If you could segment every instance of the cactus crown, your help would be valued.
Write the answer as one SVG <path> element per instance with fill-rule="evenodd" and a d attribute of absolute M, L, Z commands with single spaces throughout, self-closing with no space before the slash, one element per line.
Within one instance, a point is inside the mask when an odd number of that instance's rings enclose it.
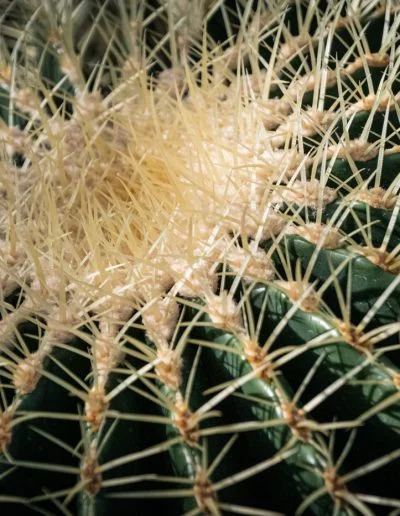
<path fill-rule="evenodd" d="M 0 350 L 0 505 L 19 514 L 122 514 L 162 512 L 173 514 L 373 514 L 400 509 L 395 484 L 399 456 L 400 203 L 398 194 L 400 177 L 398 4 L 393 1 L 200 1 L 168 0 L 129 2 L 27 2 L 11 1 L 0 19 Z"/>

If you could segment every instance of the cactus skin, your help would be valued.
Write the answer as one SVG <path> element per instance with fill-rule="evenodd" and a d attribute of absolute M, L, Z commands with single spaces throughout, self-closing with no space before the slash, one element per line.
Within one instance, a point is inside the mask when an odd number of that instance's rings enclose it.
<path fill-rule="evenodd" d="M 16 2 L 9 3 L 0 22 L 0 508 L 2 513 L 94 516 L 144 514 L 352 515 L 399 514 L 400 418 L 400 248 L 399 13 L 397 2 L 360 1 L 273 2 L 160 0 L 152 2 Z"/>

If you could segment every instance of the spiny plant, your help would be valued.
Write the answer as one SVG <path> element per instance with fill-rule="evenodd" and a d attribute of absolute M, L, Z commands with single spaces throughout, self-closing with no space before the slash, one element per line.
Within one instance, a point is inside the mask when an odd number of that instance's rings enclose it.
<path fill-rule="evenodd" d="M 400 148 L 399 11 L 397 2 L 372 0 L 306 1 L 185 0 L 33 1 L 5 1 L 0 15 L 0 297 L 0 503 L 2 514 L 31 515 L 185 514 L 314 515 L 400 514 L 398 490 L 400 447 Z"/>

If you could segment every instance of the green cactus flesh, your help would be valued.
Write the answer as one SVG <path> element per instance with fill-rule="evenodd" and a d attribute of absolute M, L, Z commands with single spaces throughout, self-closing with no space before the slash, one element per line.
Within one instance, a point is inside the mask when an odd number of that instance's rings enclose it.
<path fill-rule="evenodd" d="M 0 512 L 6 515 L 226 515 L 400 515 L 400 137 L 399 6 L 397 0 L 253 1 L 238 0 L 42 1 L 0 1 Z"/>

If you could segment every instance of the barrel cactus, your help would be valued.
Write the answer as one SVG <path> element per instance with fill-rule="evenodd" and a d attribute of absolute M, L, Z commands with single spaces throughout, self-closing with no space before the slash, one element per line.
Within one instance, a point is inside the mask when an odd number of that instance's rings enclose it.
<path fill-rule="evenodd" d="M 400 514 L 399 480 L 400 454 L 400 152 L 399 7 L 396 1 L 360 0 L 278 1 L 183 0 L 33 1 L 1 1 L 0 28 L 0 505 L 2 514 L 88 516 L 145 514 L 348 515 Z"/>

